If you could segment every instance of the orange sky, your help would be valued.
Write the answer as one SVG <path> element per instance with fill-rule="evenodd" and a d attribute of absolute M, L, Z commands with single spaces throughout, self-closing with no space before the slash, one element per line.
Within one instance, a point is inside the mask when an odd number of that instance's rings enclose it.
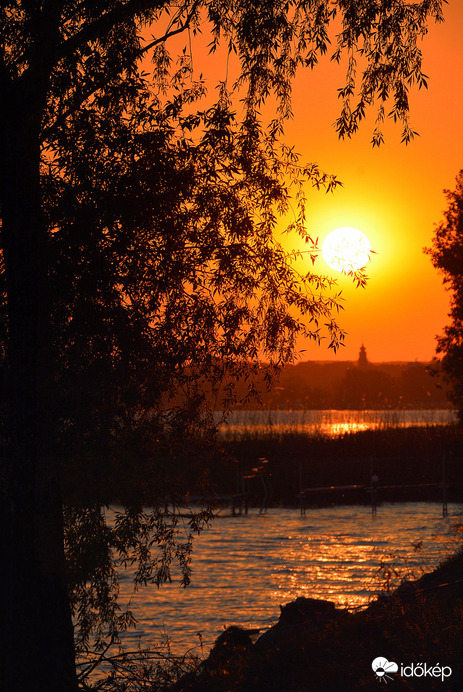
<path fill-rule="evenodd" d="M 447 322 L 448 296 L 443 288 L 441 278 L 421 249 L 431 244 L 434 223 L 439 222 L 446 205 L 443 188 L 453 188 L 456 174 L 463 165 L 463 140 L 461 133 L 463 116 L 463 3 L 455 0 L 445 9 L 446 23 L 432 26 L 423 44 L 424 72 L 430 77 L 428 90 L 414 92 L 411 101 L 412 127 L 421 134 L 407 147 L 400 144 L 401 129 L 391 123 L 386 129 L 386 142 L 380 149 L 371 147 L 372 121 L 365 122 L 359 133 L 350 141 L 339 141 L 332 125 L 340 110 L 336 89 L 342 85 L 342 71 L 327 60 L 311 74 L 306 73 L 296 81 L 294 93 L 294 119 L 288 127 L 287 134 L 305 160 L 317 162 L 324 171 L 337 174 L 345 186 L 329 196 L 318 192 L 310 192 L 309 230 L 322 241 L 328 232 L 339 226 L 354 226 L 366 233 L 376 253 L 368 267 L 369 282 L 366 289 L 355 289 L 348 278 L 328 269 L 321 255 L 315 266 L 319 272 L 338 276 L 345 300 L 345 308 L 340 317 L 341 326 L 347 331 L 346 346 L 335 356 L 331 351 L 308 344 L 302 359 L 356 359 L 360 345 L 364 342 L 370 361 L 432 359 L 435 348 L 435 337 Z"/>
<path fill-rule="evenodd" d="M 344 348 L 337 353 L 309 342 L 301 345 L 303 360 L 356 359 L 362 342 L 366 347 L 370 361 L 428 361 L 435 355 L 435 336 L 440 333 L 447 322 L 448 296 L 443 287 L 441 278 L 422 249 L 432 242 L 434 224 L 440 221 L 446 204 L 442 189 L 454 187 L 455 176 L 463 165 L 463 138 L 460 134 L 463 116 L 463 1 L 451 0 L 445 9 L 446 22 L 438 25 L 432 24 L 422 44 L 424 73 L 429 76 L 429 89 L 411 93 L 411 125 L 420 135 L 408 147 L 400 144 L 401 127 L 390 122 L 385 125 L 385 143 L 378 149 L 371 146 L 374 110 L 352 140 L 339 142 L 333 124 L 340 111 L 337 89 L 345 84 L 343 69 L 324 58 L 314 70 L 301 72 L 294 85 L 293 101 L 294 119 L 287 125 L 286 138 L 301 155 L 303 162 L 315 161 L 326 172 L 335 174 L 344 184 L 335 193 L 327 195 L 311 190 L 309 194 L 309 231 L 322 242 L 328 232 L 339 226 L 355 226 L 367 235 L 376 254 L 368 267 L 369 282 L 366 289 L 356 289 L 348 278 L 329 269 L 320 255 L 315 267 L 319 273 L 337 276 L 345 301 L 339 322 L 347 334 Z M 193 46 L 194 69 L 203 73 L 210 91 L 227 73 L 227 58 L 219 52 L 206 58 L 203 39 L 197 39 L 202 46 Z"/>

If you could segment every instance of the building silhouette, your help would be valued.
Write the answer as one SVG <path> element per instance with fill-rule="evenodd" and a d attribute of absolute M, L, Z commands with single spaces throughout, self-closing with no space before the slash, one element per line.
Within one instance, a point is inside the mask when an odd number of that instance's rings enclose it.
<path fill-rule="evenodd" d="M 360 369 L 364 370 L 368 368 L 369 363 L 366 352 L 365 346 L 362 344 L 360 348 L 358 360 L 357 364 Z"/>

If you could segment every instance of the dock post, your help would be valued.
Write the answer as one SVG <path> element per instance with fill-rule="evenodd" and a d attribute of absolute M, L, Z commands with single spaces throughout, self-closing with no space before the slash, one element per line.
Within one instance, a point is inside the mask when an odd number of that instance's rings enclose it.
<path fill-rule="evenodd" d="M 249 505 L 250 481 L 251 478 L 254 478 L 254 475 L 243 475 L 241 478 L 241 492 L 244 505 L 244 509 L 245 515 L 248 515 Z"/>
<path fill-rule="evenodd" d="M 377 485 L 379 478 L 377 474 L 373 472 L 373 462 L 371 462 L 370 488 L 371 496 L 371 502 L 372 516 L 376 516 L 377 512 Z"/>
<path fill-rule="evenodd" d="M 443 475 L 442 482 L 442 514 L 443 518 L 447 517 L 448 513 L 447 498 L 447 491 L 445 461 L 445 452 L 443 453 L 442 462 Z"/>
<path fill-rule="evenodd" d="M 299 483 L 300 489 L 299 493 L 300 501 L 300 515 L 301 517 L 305 515 L 305 496 L 302 491 L 303 489 L 303 478 L 302 465 L 302 461 L 300 461 L 299 464 Z"/>

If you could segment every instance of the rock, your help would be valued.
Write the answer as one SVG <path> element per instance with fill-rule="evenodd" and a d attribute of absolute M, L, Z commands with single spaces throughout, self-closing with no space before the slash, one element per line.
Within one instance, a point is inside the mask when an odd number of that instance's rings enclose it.
<path fill-rule="evenodd" d="M 339 611 L 333 602 L 317 599 L 300 597 L 284 606 L 280 606 L 281 610 L 279 621 L 259 638 L 254 646 L 256 650 L 261 651 L 287 644 L 292 641 L 298 640 L 323 629 L 330 623 L 339 618 L 346 615 L 345 611 Z"/>
<path fill-rule="evenodd" d="M 194 674 L 184 677 L 175 688 L 175 692 L 262 692 L 292 692 L 311 691 L 338 692 L 342 690 L 378 690 L 378 680 L 372 669 L 372 661 L 379 656 L 388 656 L 390 661 L 421 661 L 430 665 L 438 663 L 452 668 L 452 678 L 445 690 L 454 692 L 463 690 L 462 636 L 461 625 L 463 614 L 463 554 L 459 553 L 432 573 L 414 582 L 406 582 L 393 592 L 384 595 L 363 610 L 353 613 L 335 607 L 333 602 L 308 598 L 300 598 L 282 607 L 278 622 L 252 644 L 252 637 L 257 631 L 231 626 L 218 638 L 208 659 L 201 664 Z M 407 690 L 424 691 L 422 679 L 405 681 Z M 425 687 L 429 690 L 444 690 L 441 679 L 436 686 Z M 396 676 L 396 687 L 402 689 L 401 680 Z"/>
<path fill-rule="evenodd" d="M 230 626 L 217 638 L 208 658 L 199 665 L 196 670 L 182 677 L 172 688 L 172 692 L 222 692 L 234 688 L 234 684 L 243 676 L 247 675 L 249 667 L 253 661 L 253 637 L 261 631 L 257 629 L 247 630 L 237 626 Z"/>
<path fill-rule="evenodd" d="M 247 630 L 237 626 L 230 626 L 217 638 L 208 658 L 207 661 L 208 666 L 213 667 L 222 666 L 228 663 L 234 659 L 250 652 L 253 646 L 252 636 L 257 634 L 261 631 L 258 629 Z"/>

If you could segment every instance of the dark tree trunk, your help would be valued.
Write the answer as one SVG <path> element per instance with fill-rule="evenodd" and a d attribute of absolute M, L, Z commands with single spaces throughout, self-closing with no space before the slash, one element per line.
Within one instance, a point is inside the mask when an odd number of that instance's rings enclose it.
<path fill-rule="evenodd" d="M 2 667 L 2 686 L 7 690 L 62 692 L 76 689 L 73 635 L 65 575 L 62 508 L 59 486 L 59 475 L 53 451 L 53 341 L 50 328 L 50 297 L 48 291 L 47 236 L 41 213 L 40 172 L 40 128 L 42 103 L 32 80 L 19 79 L 11 89 L 3 106 L 1 139 L 2 171 L 2 243 L 5 263 L 8 306 L 8 384 L 7 399 L 9 416 L 6 425 L 5 495 L 1 501 L 2 523 L 2 560 L 1 579 L 3 643 L 1 647 Z"/>

